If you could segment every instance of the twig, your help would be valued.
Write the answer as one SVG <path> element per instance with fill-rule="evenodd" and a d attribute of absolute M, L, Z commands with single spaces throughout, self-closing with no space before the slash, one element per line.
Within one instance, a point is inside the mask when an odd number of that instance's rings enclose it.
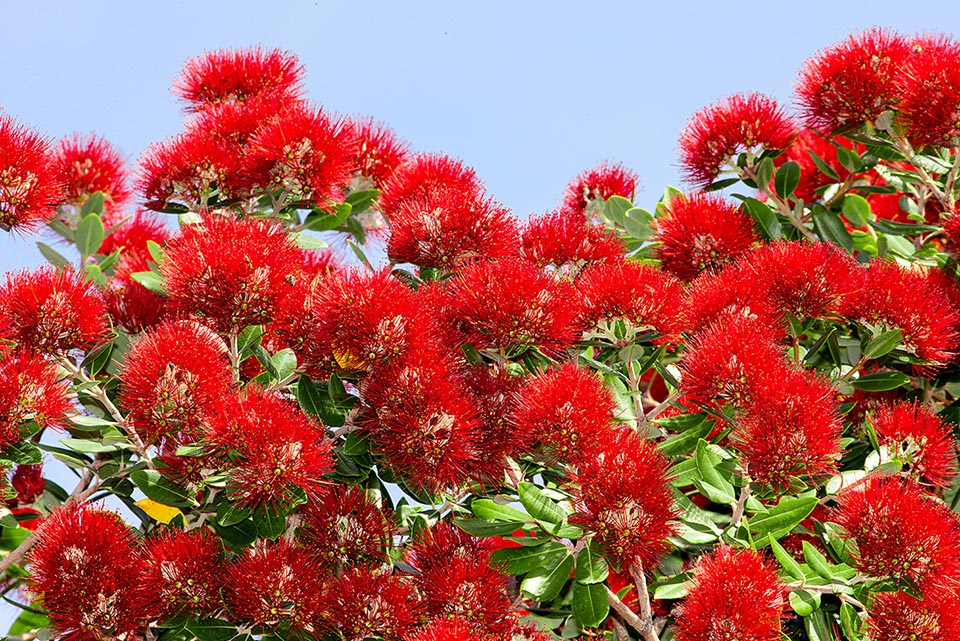
<path fill-rule="evenodd" d="M 648 641 L 659 641 L 651 623 L 642 619 L 625 604 L 620 599 L 609 587 L 604 586 L 610 604 L 613 609 L 623 620 L 628 625 L 641 634 L 642 638 Z"/>
<path fill-rule="evenodd" d="M 614 617 L 612 620 L 616 641 L 630 641 L 629 632 L 620 620 Z"/>
<path fill-rule="evenodd" d="M 863 610 L 867 610 L 866 606 L 854 597 L 844 592 L 836 592 L 834 584 L 824 585 L 808 585 L 802 582 L 792 582 L 785 585 L 792 590 L 805 590 L 825 594 L 832 594 L 836 596 L 841 600 Z"/>
<path fill-rule="evenodd" d="M 679 399 L 682 394 L 678 389 L 672 393 L 655 407 L 646 413 L 646 421 L 653 421 L 658 416 L 672 405 L 672 403 Z"/>
<path fill-rule="evenodd" d="M 737 503 L 734 506 L 731 518 L 731 525 L 735 528 L 739 526 L 745 511 L 745 505 L 751 494 L 749 482 L 742 487 Z"/>

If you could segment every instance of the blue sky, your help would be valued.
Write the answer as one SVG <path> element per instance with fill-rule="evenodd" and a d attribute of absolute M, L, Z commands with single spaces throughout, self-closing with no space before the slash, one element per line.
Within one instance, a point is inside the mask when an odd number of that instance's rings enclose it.
<path fill-rule="evenodd" d="M 169 88 L 184 61 L 206 50 L 260 44 L 294 51 L 306 67 L 308 96 L 337 113 L 371 115 L 387 123 L 415 149 L 448 153 L 475 167 L 490 191 L 520 216 L 554 208 L 570 178 L 604 158 L 622 162 L 639 173 L 643 187 L 637 204 L 650 208 L 667 184 L 679 184 L 675 147 L 679 133 L 692 112 L 729 93 L 758 90 L 789 104 L 794 80 L 803 59 L 852 32 L 882 24 L 905 32 L 938 31 L 960 24 L 960 3 L 930 3 L 912 10 L 901 2 L 664 2 L 481 2 L 231 2 L 28 1 L 5 3 L 0 34 L 0 109 L 54 138 L 77 131 L 103 134 L 133 160 L 152 142 L 177 133 L 184 117 Z M 42 263 L 32 240 L 0 235 L 0 272 Z M 0 631 L 11 618 L 11 607 L 0 605 Z"/>

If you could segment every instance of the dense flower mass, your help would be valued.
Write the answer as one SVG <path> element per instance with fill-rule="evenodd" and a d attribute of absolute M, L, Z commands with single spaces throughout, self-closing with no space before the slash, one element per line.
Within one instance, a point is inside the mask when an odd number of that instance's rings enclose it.
<path fill-rule="evenodd" d="M 49 140 L 15 122 L 10 116 L 0 113 L 0 229 L 30 231 L 36 228 L 55 214 L 55 207 L 63 198 L 62 187 Z"/>
<path fill-rule="evenodd" d="M 431 154 L 418 154 L 408 159 L 384 182 L 379 200 L 380 207 L 386 214 L 390 215 L 397 211 L 403 202 L 420 197 L 428 197 L 435 191 L 441 189 L 460 194 L 463 199 L 476 198 L 484 190 L 474 170 L 461 162 L 447 156 Z"/>
<path fill-rule="evenodd" d="M 385 562 L 395 529 L 388 513 L 379 507 L 362 490 L 351 487 L 334 487 L 322 494 L 305 508 L 303 526 L 300 531 L 300 539 L 324 568 L 335 570 L 346 569 L 353 565 L 374 565 Z"/>
<path fill-rule="evenodd" d="M 105 139 L 97 136 L 81 136 L 76 134 L 71 137 L 62 139 L 56 151 L 56 160 L 64 187 L 64 202 L 75 205 L 82 205 L 89 196 L 97 192 L 102 192 L 112 211 L 120 211 L 133 195 L 127 183 L 125 160 L 118 150 Z"/>
<path fill-rule="evenodd" d="M 0 451 L 20 441 L 27 421 L 34 421 L 40 429 L 65 427 L 67 414 L 72 410 L 68 395 L 68 384 L 60 376 L 54 364 L 33 353 L 19 350 L 5 350 L 0 346 Z"/>
<path fill-rule="evenodd" d="M 897 106 L 898 115 L 906 134 L 916 147 L 931 146 L 955 146 L 960 132 L 960 49 L 960 43 L 951 38 L 941 36 L 917 38 L 911 44 L 912 53 L 897 81 L 899 98 Z"/>
<path fill-rule="evenodd" d="M 611 164 L 604 162 L 591 169 L 583 172 L 576 177 L 567 185 L 561 210 L 567 213 L 588 214 L 595 213 L 590 211 L 602 208 L 603 203 L 613 196 L 620 196 L 632 200 L 638 187 L 638 177 L 634 172 L 620 164 Z"/>
<path fill-rule="evenodd" d="M 946 488 L 957 474 L 957 445 L 952 433 L 952 427 L 934 414 L 927 407 L 914 403 L 897 402 L 877 409 L 871 420 L 881 444 L 891 449 L 892 453 L 902 460 L 910 474 L 922 483 Z"/>
<path fill-rule="evenodd" d="M 143 600 L 141 607 L 155 617 L 162 619 L 181 614 L 211 615 L 221 607 L 220 591 L 224 582 L 226 566 L 222 544 L 206 530 L 192 530 L 188 532 L 170 529 L 162 532 L 146 541 L 144 545 L 140 596 Z"/>
<path fill-rule="evenodd" d="M 521 251 L 527 259 L 542 267 L 550 265 L 558 267 L 568 266 L 574 270 L 581 265 L 618 259 L 623 255 L 625 249 L 622 241 L 614 234 L 602 226 L 585 222 L 582 216 L 572 214 L 567 211 L 562 210 L 530 219 L 525 227 L 521 241 Z"/>

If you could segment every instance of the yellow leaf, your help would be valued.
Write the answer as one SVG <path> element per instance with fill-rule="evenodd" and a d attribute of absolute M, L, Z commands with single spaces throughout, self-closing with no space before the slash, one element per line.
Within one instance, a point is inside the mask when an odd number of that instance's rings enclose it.
<path fill-rule="evenodd" d="M 134 503 L 150 516 L 156 520 L 168 525 L 171 520 L 182 513 L 178 508 L 168 506 L 160 503 L 149 498 L 146 498 Z"/>

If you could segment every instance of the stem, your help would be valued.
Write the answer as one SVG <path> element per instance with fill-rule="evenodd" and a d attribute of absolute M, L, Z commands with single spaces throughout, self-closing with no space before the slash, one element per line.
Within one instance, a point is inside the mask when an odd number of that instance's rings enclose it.
<path fill-rule="evenodd" d="M 639 633 L 645 641 L 659 641 L 658 637 L 654 631 L 652 623 L 643 620 L 626 605 L 620 599 L 609 587 L 604 586 L 610 605 L 614 610 L 623 620 L 627 624 Z"/>
<path fill-rule="evenodd" d="M 645 575 L 641 566 L 638 562 L 630 566 L 630 572 L 638 593 L 638 602 L 640 610 L 640 615 L 648 624 L 652 631 L 652 615 L 649 597 Z"/>
<path fill-rule="evenodd" d="M 853 367 L 850 371 L 840 377 L 840 380 L 848 381 L 852 375 L 858 372 L 866 363 L 869 359 L 864 355 Z"/>
<path fill-rule="evenodd" d="M 730 524 L 735 528 L 739 526 L 745 511 L 745 505 L 751 494 L 750 486 L 749 483 L 742 487 L 737 503 L 734 506 Z"/>
<path fill-rule="evenodd" d="M 238 340 L 238 335 L 237 331 L 231 331 L 228 337 L 229 356 L 234 377 L 234 382 L 238 383 L 240 379 L 240 364 Z"/>
<path fill-rule="evenodd" d="M 787 218 L 794 227 L 808 240 L 812 242 L 816 242 L 817 238 L 810 230 L 805 227 L 802 220 L 797 218 L 787 203 L 780 199 L 776 193 L 771 193 L 767 191 L 766 187 L 759 184 L 756 173 L 751 165 L 741 168 L 735 167 L 741 177 L 746 177 L 757 183 L 759 192 L 766 195 L 777 207 L 780 214 Z"/>
<path fill-rule="evenodd" d="M 844 592 L 836 592 L 835 584 L 823 585 L 808 585 L 802 582 L 793 582 L 785 584 L 792 590 L 798 590 L 802 589 L 823 594 L 832 594 L 836 596 L 841 600 L 861 609 L 866 610 L 866 606 L 854 597 Z"/>
<path fill-rule="evenodd" d="M 634 392 L 631 396 L 634 412 L 637 423 L 637 433 L 642 436 L 646 437 L 647 418 L 643 406 L 643 399 L 639 389 L 640 378 L 639 374 L 635 375 L 630 363 L 627 366 L 629 375 L 628 379 L 629 389 Z"/>
<path fill-rule="evenodd" d="M 616 641 L 630 641 L 629 632 L 620 620 L 616 618 L 612 618 L 612 620 L 615 636 Z"/>
<path fill-rule="evenodd" d="M 647 421 L 652 421 L 664 411 L 670 407 L 672 403 L 679 399 L 682 394 L 679 390 L 673 392 L 665 399 L 655 407 L 648 412 L 645 417 Z"/>

